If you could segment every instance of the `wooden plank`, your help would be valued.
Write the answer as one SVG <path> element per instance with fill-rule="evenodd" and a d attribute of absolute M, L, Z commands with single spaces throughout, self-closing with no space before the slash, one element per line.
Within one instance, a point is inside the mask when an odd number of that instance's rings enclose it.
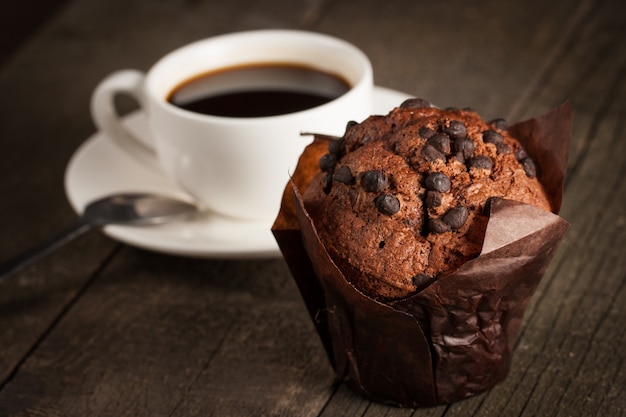
<path fill-rule="evenodd" d="M 597 133 L 598 123 L 598 115 L 607 111 L 615 96 L 624 71 L 623 60 L 626 55 L 624 24 L 626 12 L 622 3 L 615 0 L 594 3 L 587 9 L 587 14 L 582 18 L 561 52 L 555 52 L 554 65 L 546 69 L 542 84 L 532 89 L 534 97 L 531 103 L 516 105 L 520 118 L 527 118 L 546 111 L 560 102 L 569 99 L 574 109 L 574 134 L 567 171 L 571 177 Z"/>
<path fill-rule="evenodd" d="M 623 127 L 612 125 L 623 118 L 623 112 L 607 107 L 607 100 L 614 105 L 623 100 L 623 96 L 616 92 L 616 78 L 623 69 L 624 31 L 617 26 L 623 19 L 620 7 L 616 2 L 610 2 L 603 7 L 597 5 L 582 4 L 569 31 L 571 38 L 561 44 L 562 50 L 546 49 L 557 58 L 564 58 L 564 62 L 545 68 L 545 73 L 535 75 L 542 83 L 535 87 L 538 96 L 531 98 L 524 117 L 530 117 L 550 109 L 566 98 L 573 98 L 577 122 L 574 149 L 580 141 L 589 143 L 597 141 L 597 131 L 601 123 L 609 123 L 604 133 L 612 137 L 612 142 L 623 139 Z M 607 358 L 617 350 L 623 349 L 619 338 L 612 338 L 613 349 L 609 349 L 603 354 L 593 349 L 594 355 L 586 355 L 584 365 L 591 369 L 590 357 L 594 356 L 603 371 L 607 362 L 617 365 L 615 371 L 606 375 L 600 371 L 596 371 L 595 379 L 580 370 L 575 376 L 563 374 L 563 369 L 573 371 L 567 367 L 574 363 L 568 351 L 563 358 L 560 352 L 549 351 L 541 353 L 549 357 L 556 356 L 560 373 L 549 372 L 551 368 L 537 363 L 530 365 L 528 369 L 514 367 L 508 380 L 489 394 L 448 407 L 445 415 L 518 415 L 518 413 L 547 415 L 546 405 L 555 407 L 568 415 L 590 415 L 589 410 L 599 400 L 582 394 L 583 387 L 594 386 L 594 382 L 600 380 L 616 382 L 606 393 L 607 382 L 594 390 L 600 400 L 600 406 L 618 416 L 625 408 L 617 396 L 623 392 L 619 384 L 623 377 L 623 354 Z M 562 262 L 571 262 L 577 259 L 600 260 L 607 246 L 600 244 L 592 254 L 586 253 L 586 239 L 593 236 L 614 237 L 624 233 L 622 227 L 616 230 L 609 225 L 601 230 L 595 222 L 590 224 L 578 207 L 588 201 L 600 197 L 593 191 L 598 184 L 614 184 L 623 174 L 618 167 L 623 167 L 623 150 L 614 147 L 606 142 L 596 144 L 598 159 L 588 163 L 588 167 L 595 170 L 598 165 L 610 167 L 618 171 L 595 173 L 586 172 L 580 175 L 585 185 L 570 185 L 568 189 L 575 197 L 568 199 L 564 207 L 566 218 L 578 219 L 579 226 L 586 227 L 589 234 L 579 238 L 580 247 L 577 252 L 568 253 L 566 248 L 560 252 L 568 258 Z M 576 319 L 583 321 L 585 310 L 577 309 L 580 299 L 568 300 L 567 308 L 580 312 L 577 317 L 560 326 L 561 332 L 554 336 L 564 344 L 571 328 L 576 328 Z M 589 208 L 596 211 L 604 207 L 614 207 L 617 212 L 612 213 L 618 224 L 624 223 L 618 213 L 624 213 L 618 201 L 626 201 L 626 196 L 619 192 L 604 204 L 593 204 Z M 622 309 L 615 303 L 620 299 L 619 295 L 606 304 L 601 303 L 602 309 L 596 314 L 602 317 L 624 316 Z M 613 276 L 605 275 L 598 285 L 607 284 L 608 289 L 620 292 L 620 287 L 614 287 L 624 280 L 614 272 L 626 270 L 612 265 Z M 584 402 L 589 408 L 574 406 L 557 392 L 567 385 L 574 396 L 579 395 L 578 403 Z M 567 269 L 549 273 L 544 282 L 546 286 L 556 273 L 560 276 L 582 275 L 575 267 Z M 579 77 L 591 74 L 596 78 L 590 81 L 573 78 L 572 83 L 563 85 L 563 71 Z M 550 300 L 547 296 L 540 315 L 558 314 L 558 309 L 550 305 Z M 551 336 L 544 331 L 528 338 L 526 344 Z M 551 388 L 556 391 L 553 395 L 554 403 L 540 396 Z M 602 52 L 611 51 L 610 55 L 600 54 L 599 60 L 589 59 L 594 53 L 596 47 Z M 593 112 L 611 115 L 608 120 L 600 118 L 592 122 Z M 574 160 L 586 157 L 585 151 L 573 152 Z M 607 319 L 601 326 L 619 325 L 620 320 L 613 322 Z M 620 241 L 615 250 L 623 252 L 624 244 Z M 523 389 L 526 382 L 530 384 L 531 394 Z M 415 415 L 429 413 L 433 410 L 418 410 Z M 585 136 L 583 126 L 595 132 Z M 612 161 L 601 159 L 614 152 Z M 577 388 L 570 378 L 585 385 Z M 590 100 L 587 92 L 596 93 L 595 99 Z M 527 358 L 526 351 L 524 357 L 516 361 L 517 366 Z M 585 337 L 580 337 L 578 343 L 590 342 Z M 611 186 L 603 187 L 605 192 L 611 192 Z M 596 213 L 587 213 L 594 221 Z M 592 280 L 594 276 L 586 275 L 585 280 Z M 588 298 L 589 302 L 597 302 L 597 298 Z M 522 346 L 517 350 L 528 350 L 528 346 Z M 580 195 L 581 189 L 585 189 L 586 194 Z M 558 294 L 552 294 L 553 299 L 558 299 Z M 566 314 L 562 314 L 562 319 L 570 317 Z M 607 214 L 606 218 L 611 220 L 611 214 Z M 494 78 L 493 83 L 498 84 L 498 80 Z M 607 36 L 607 31 L 615 36 Z M 612 257 L 608 262 L 615 261 Z"/>
<path fill-rule="evenodd" d="M 12 53 L 16 50 L 35 34 L 45 22 L 60 11 L 65 4 L 65 0 L 35 0 L 28 4 L 20 2 L 9 2 L 4 4 L 3 12 L 0 16 L 0 63 L 10 57 Z"/>
<path fill-rule="evenodd" d="M 372 57 L 378 84 L 422 95 L 441 105 L 472 105 L 488 117 L 506 115 L 533 116 L 571 97 L 576 117 L 572 170 L 562 212 L 573 225 L 529 308 L 509 379 L 489 393 L 453 405 L 417 410 L 393 408 L 370 403 L 335 382 L 323 351 L 282 261 L 235 262 L 179 259 L 127 248 L 94 233 L 26 272 L 0 292 L 0 415 L 362 415 L 366 416 L 567 415 L 624 415 L 625 402 L 624 298 L 624 173 L 624 50 L 623 7 L 616 1 L 535 1 L 513 6 L 490 0 L 477 4 L 398 1 L 391 5 L 371 0 L 290 2 L 234 0 L 221 5 L 214 2 L 134 2 L 76 2 L 0 72 L 1 106 L 14 109 L 18 117 L 0 115 L 0 138 L 21 136 L 8 150 L 7 164 L 0 167 L 0 188 L 16 198 L 10 205 L 0 204 L 0 227 L 16 238 L 0 240 L 0 252 L 13 251 L 74 217 L 61 192 L 62 173 L 69 154 L 92 130 L 86 104 L 93 85 L 109 71 L 126 66 L 145 69 L 159 56 L 182 43 L 225 31 L 266 27 L 298 27 L 328 32 L 357 43 Z M 42 214 L 35 203 L 43 196 L 51 202 L 44 226 L 31 221 Z M 19 95 L 23 85 L 30 81 L 39 94 L 37 99 Z M 51 141 L 48 132 L 63 132 L 64 136 Z"/>
<path fill-rule="evenodd" d="M 78 145 L 93 133 L 94 128 L 89 115 L 89 97 L 97 82 L 111 71 L 125 67 L 146 69 L 161 55 L 176 47 L 201 37 L 231 30 L 233 23 L 243 19 L 241 11 L 247 9 L 249 1 L 228 1 L 229 8 L 208 1 L 190 5 L 173 2 L 77 2 L 67 7 L 59 18 L 44 25 L 39 35 L 20 49 L 0 70 L 0 109 L 0 136 L 3 152 L 3 162 L 0 166 L 0 187 L 6 198 L 0 202 L 0 231 L 11 239 L 0 239 L 0 258 L 15 254 L 74 220 L 75 216 L 66 200 L 63 189 L 63 177 L 66 164 Z M 0 296 L 0 354 L 0 386 L 48 330 L 111 254 L 116 246 L 114 242 L 95 232 L 40 262 L 1 287 Z M 172 30 L 182 24 L 186 30 Z"/>
<path fill-rule="evenodd" d="M 552 49 L 547 46 L 552 46 L 550 37 L 545 38 L 547 42 L 544 51 L 559 58 L 567 57 L 567 61 L 561 65 L 551 66 L 546 66 L 542 69 L 546 72 L 531 74 L 542 82 L 537 86 L 529 86 L 530 92 L 536 89 L 541 93 L 536 97 L 532 98 L 525 108 L 526 113 L 522 116 L 517 117 L 531 117 L 546 111 L 552 107 L 557 105 L 565 99 L 570 97 L 570 94 L 576 93 L 571 97 L 574 101 L 575 109 L 587 109 L 589 106 L 589 101 L 585 95 L 576 90 L 579 80 L 578 78 L 574 84 L 563 85 L 561 74 L 564 69 L 580 76 L 579 71 L 589 73 L 583 69 L 593 66 L 595 73 L 598 77 L 596 81 L 594 92 L 600 94 L 607 91 L 614 91 L 614 89 L 603 86 L 604 83 L 613 81 L 614 86 L 614 80 L 606 80 L 605 77 L 613 71 L 620 71 L 619 62 L 612 62 L 608 69 L 606 66 L 598 67 L 598 62 L 590 61 L 589 56 L 594 54 L 593 50 L 584 48 L 592 45 L 599 40 L 594 40 L 594 36 L 608 45 L 601 45 L 603 50 L 609 50 L 613 47 L 617 47 L 618 51 L 623 45 L 623 36 L 619 36 L 610 38 L 604 37 L 602 32 L 594 32 L 594 30 L 606 29 L 607 25 L 619 21 L 619 13 L 615 10 L 598 9 L 599 6 L 590 7 L 590 4 L 580 4 L 580 10 L 572 15 L 573 22 L 563 22 L 565 27 L 571 24 L 575 26 L 568 28 L 568 35 L 572 37 L 559 45 L 560 49 Z M 538 379 L 550 384 L 556 390 L 568 384 L 567 378 L 571 378 L 573 376 L 557 375 L 552 374 L 543 367 L 535 364 L 528 369 L 524 369 L 517 366 L 513 368 L 511 375 L 507 381 L 489 394 L 465 401 L 445 408 L 446 412 L 446 416 L 481 415 L 517 415 L 524 412 L 531 409 L 526 401 L 540 401 L 535 399 L 546 390 L 537 389 L 533 391 L 535 398 L 530 394 L 531 399 L 525 396 L 529 393 L 523 389 L 524 387 L 519 381 L 520 377 L 532 384 L 530 388 L 537 388 Z M 561 399 L 554 402 L 571 415 L 587 415 L 584 408 L 569 407 L 568 403 Z M 614 388 L 609 401 L 603 406 L 611 405 L 606 409 L 623 410 L 622 406 L 616 403 L 616 392 L 621 392 L 619 388 Z M 615 152 L 615 159 L 612 161 L 618 165 L 607 165 L 610 166 L 621 166 L 619 158 L 624 154 L 619 150 L 604 147 L 605 145 L 599 144 L 600 152 Z M 601 97 L 592 110 L 599 111 L 607 111 L 606 106 L 601 105 L 600 101 L 606 97 Z M 519 51 L 519 58 L 523 59 L 527 56 L 523 53 L 530 54 L 534 53 L 541 54 L 541 49 L 533 51 Z M 537 335 L 528 337 L 530 343 L 537 339 L 541 340 L 542 337 L 547 337 L 546 333 L 542 333 Z M 619 171 L 610 173 L 605 172 L 601 175 L 605 176 L 608 174 L 613 181 L 620 176 Z M 593 184 L 598 182 L 599 178 L 589 178 L 588 191 L 593 191 Z M 568 322 L 569 327 L 563 325 L 563 334 L 558 335 L 563 337 L 568 334 L 568 329 L 573 327 L 573 322 Z M 501 79 L 496 78 L 489 81 L 497 91 L 500 84 Z M 619 277 L 612 276 L 605 279 L 614 285 L 620 282 Z M 427 409 L 425 410 L 417 410 L 415 415 L 429 415 L 433 410 Z M 620 200 L 626 201 L 623 195 L 618 193 L 616 197 L 617 200 L 613 202 L 613 207 L 620 207 L 614 203 Z M 534 411 L 545 415 L 542 409 L 546 408 L 546 401 L 541 401 L 541 410 L 535 409 Z M 598 254 L 607 247 L 601 247 L 592 255 L 597 259 L 602 258 Z M 613 308 L 613 314 L 620 314 L 616 311 L 620 308 L 613 304 L 609 304 L 609 309 Z M 549 300 L 545 300 L 548 305 L 546 308 L 550 309 L 552 314 L 556 313 L 553 308 L 549 304 Z M 560 271 L 558 275 L 563 275 L 567 276 L 572 271 Z M 592 167 L 602 163 L 596 160 L 589 164 Z M 514 86 L 523 95 L 524 91 L 518 84 Z M 582 223 L 585 219 L 580 215 L 574 215 Z M 585 197 L 589 198 L 591 196 L 581 196 L 578 200 L 581 202 L 585 201 Z M 577 305 L 575 301 L 571 301 L 569 307 L 573 308 Z M 615 231 L 609 230 L 602 230 L 612 236 Z M 618 356 L 613 360 L 621 364 L 621 360 Z M 567 6 L 563 3 L 557 6 L 557 9 Z M 594 137 L 582 138 L 588 140 L 593 140 L 598 138 Z M 619 377 L 621 370 L 617 370 L 615 378 Z M 515 362 L 517 365 L 526 358 L 522 358 Z M 544 282 L 544 284 L 550 280 L 550 273 Z M 527 411 L 525 415 L 533 415 L 533 412 Z M 597 210 L 599 206 L 593 204 L 593 209 Z M 545 352 L 544 354 L 549 357 L 552 352 Z M 512 100 L 513 107 L 517 106 L 515 100 Z M 478 85 L 483 86 L 485 82 L 477 82 Z M 498 95 L 498 99 L 503 99 L 504 95 Z M 578 140 L 582 139 L 579 133 L 576 138 Z M 561 367 L 566 366 L 567 363 L 561 363 Z M 569 189 L 578 189 L 572 185 Z M 590 383 L 594 379 L 589 379 L 586 383 Z M 614 56 L 620 57 L 619 51 Z M 586 42 L 580 43 L 582 37 Z M 518 349 L 529 349 L 525 346 Z M 589 117 L 585 113 L 582 117 Z M 545 378 L 541 375 L 550 375 Z M 619 97 L 614 99 L 619 102 Z M 618 245 L 618 248 L 623 248 L 623 246 Z M 549 30 L 555 30 L 554 26 Z M 517 351 L 515 355 L 521 355 Z M 605 392 L 601 389 L 597 390 L 601 392 Z M 389 19 L 390 23 L 395 20 Z M 504 90 L 509 87 L 503 86 Z M 607 180 L 603 177 L 602 182 Z M 549 96 L 546 92 L 552 93 Z M 606 64 L 605 60 L 601 64 Z M 580 112 L 576 112 L 577 117 Z M 575 131 L 580 132 L 580 128 Z M 581 242 L 585 241 L 583 237 Z M 571 214 L 566 211 L 567 215 Z M 573 260 L 568 257 L 569 261 Z M 614 3 L 613 7 L 617 7 Z M 436 55 L 433 59 L 437 59 Z M 614 28 L 614 25 L 609 26 Z M 621 54 L 622 57 L 626 55 Z"/>
<path fill-rule="evenodd" d="M 317 415 L 317 410 L 323 407 L 332 388 L 334 377 L 318 339 L 313 333 L 308 316 L 301 308 L 300 300 L 296 299 L 293 303 L 258 305 L 231 329 L 231 333 L 206 369 L 185 394 L 172 416 L 206 415 L 207 410 L 216 415 Z"/>
<path fill-rule="evenodd" d="M 554 99 L 555 94 L 569 91 L 574 105 L 576 122 L 574 143 L 586 143 L 584 152 L 572 152 L 580 159 L 573 166 L 564 201 L 563 214 L 572 224 L 560 250 L 530 306 L 515 354 L 514 368 L 508 380 L 489 394 L 481 407 L 497 410 L 506 415 L 621 415 L 626 409 L 623 399 L 623 365 L 626 353 L 623 347 L 623 331 L 619 328 L 625 314 L 621 300 L 624 290 L 624 213 L 621 202 L 626 201 L 624 186 L 619 184 L 626 168 L 622 155 L 624 151 L 624 54 L 617 51 L 623 46 L 624 32 L 610 38 L 604 37 L 607 27 L 615 28 L 617 12 L 615 3 L 608 2 L 580 27 L 581 41 L 567 50 L 562 62 L 546 78 L 544 92 L 534 100 L 528 112 L 532 113 Z M 596 47 L 603 42 L 606 49 L 612 49 L 615 53 L 591 64 L 582 58 L 591 56 Z M 577 70 L 586 75 L 584 79 L 568 76 Z M 590 100 L 589 92 L 597 95 Z"/>
<path fill-rule="evenodd" d="M 370 0 L 334 2 L 316 29 L 333 34 L 353 42 L 363 49 L 373 62 L 376 83 L 423 97 L 440 106 L 473 107 L 486 118 L 510 117 L 516 102 L 540 74 L 546 58 L 555 54 L 562 46 L 559 39 L 573 30 L 569 27 L 576 23 L 588 7 L 584 0 L 574 2 L 564 0 L 548 2 L 533 1 L 513 2 L 483 1 L 479 3 L 395 1 L 391 3 Z"/>
<path fill-rule="evenodd" d="M 64 281 L 62 297 L 50 297 L 19 311 L 16 302 L 3 304 L 12 314 L 0 318 L 0 328 L 6 329 L 0 350 L 5 377 L 11 377 L 0 395 L 0 416 L 16 412 L 35 413 L 56 410 L 88 416 L 92 407 L 107 409 L 123 406 L 130 413 L 144 403 L 154 404 L 145 410 L 148 415 L 158 414 L 159 407 L 186 410 L 194 406 L 193 398 L 187 401 L 182 393 L 194 380 L 187 377 L 195 371 L 199 379 L 204 365 L 197 360 L 210 360 L 214 338 L 198 346 L 198 350 L 180 357 L 192 361 L 188 364 L 168 360 L 175 343 L 158 343 L 172 338 L 182 343 L 195 339 L 193 335 L 160 334 L 157 339 L 151 339 L 155 327 L 165 333 L 167 328 L 154 317 L 137 319 L 146 309 L 157 314 L 162 308 L 153 297 L 146 299 L 146 292 L 138 289 L 133 300 L 114 282 L 109 293 L 98 286 L 90 287 L 75 306 L 71 298 L 90 280 L 94 265 L 89 257 L 108 255 L 102 244 L 111 245 L 108 239 L 94 236 L 98 243 L 85 246 L 80 257 L 72 247 L 51 257 L 49 263 L 40 263 L 41 298 L 52 288 L 50 266 L 66 261 L 73 265 L 87 264 L 83 275 L 80 270 Z M 260 14 L 254 9 L 251 15 L 240 12 L 249 8 L 249 1 L 229 2 L 229 6 L 203 3 L 157 5 L 140 1 L 132 3 L 88 2 L 74 4 L 60 19 L 48 28 L 48 35 L 32 45 L 28 54 L 18 55 L 12 65 L 2 70 L 9 97 L 18 97 L 14 107 L 19 114 L 27 114 L 28 100 L 18 95 L 18 86 L 31 79 L 40 80 L 43 93 L 30 109 L 37 114 L 49 114 L 33 132 L 24 132 L 27 139 L 13 150 L 16 156 L 29 154 L 25 149 L 38 143 L 52 124 L 59 124 L 67 134 L 77 124 L 81 126 L 77 133 L 61 140 L 68 155 L 92 130 L 86 104 L 94 84 L 109 71 L 123 67 L 147 68 L 157 57 L 174 48 L 195 39 L 248 26 L 252 17 Z M 308 366 L 326 359 L 306 315 L 302 314 L 295 330 L 308 329 L 306 336 L 314 345 L 313 360 L 294 369 L 277 391 L 277 409 L 288 408 L 295 410 L 315 399 L 310 390 L 301 390 L 305 398 L 290 397 L 302 383 L 322 376 L 330 381 L 318 385 L 324 393 L 332 380 L 329 367 L 317 366 L 310 372 Z M 225 298 L 218 297 L 206 300 L 221 307 L 198 325 L 211 331 L 220 343 L 231 328 L 250 333 L 286 330 L 282 327 L 264 327 L 255 322 L 238 323 L 243 312 L 224 306 Z M 250 276 L 264 278 L 264 273 L 276 272 L 276 262 L 255 264 L 253 271 L 237 263 L 217 263 L 224 288 L 230 288 L 234 276 L 244 278 L 238 282 L 246 289 L 259 290 L 260 296 L 268 296 L 265 285 L 282 287 L 288 281 L 285 267 L 257 288 L 249 285 Z M 293 317 L 293 308 L 302 309 L 298 294 L 292 292 L 296 302 L 264 307 L 246 296 L 233 302 L 251 313 L 251 317 L 264 319 L 263 312 L 268 309 L 280 316 Z M 36 177 L 39 186 L 56 195 L 55 207 L 64 207 L 57 201 L 64 199 L 60 186 L 53 187 L 49 173 L 42 172 Z M 269 23 L 279 26 L 294 18 L 310 16 L 312 3 L 302 10 L 298 7 Z M 269 386 L 279 378 L 260 362 L 258 388 Z M 32 203 L 36 196 L 21 193 L 17 202 L 2 207 L 16 212 Z M 3 175 L 3 190 L 24 185 L 20 178 Z M 8 133 L 20 131 L 28 121 L 19 119 L 3 125 Z M 63 106 L 47 113 L 48 95 L 61 97 Z M 14 284 L 5 288 L 3 302 L 22 295 Z M 67 158 L 55 156 L 55 175 L 61 178 Z M 134 279 L 137 264 L 127 264 L 121 275 L 124 279 Z M 56 145 L 47 141 L 50 150 L 39 150 L 42 167 Z M 180 21 L 174 22 L 171 16 L 176 16 L 187 25 L 184 31 L 171 31 Z M 51 69 L 45 80 L 35 72 L 44 65 Z M 15 157 L 13 166 L 3 166 L 7 173 L 25 163 Z M 120 386 L 126 382 L 132 387 L 128 396 L 121 396 Z M 94 282 L 110 281 L 110 274 L 93 275 Z M 147 14 L 154 18 L 138 31 L 137 26 Z M 133 257 L 151 259 L 153 255 L 133 250 Z M 181 273 L 188 260 L 178 260 L 181 264 L 170 275 Z M 283 334 L 261 334 L 263 340 L 273 340 Z M 157 47 L 141 48 L 141 42 L 153 44 L 155 39 L 160 40 Z M 233 383 L 247 377 L 235 369 Z M 31 233 L 46 233 L 45 229 L 33 224 Z M 98 402 L 89 404 L 76 398 L 98 398 Z M 81 67 L 67 68 L 65 62 L 81 62 Z M 151 378 L 157 378 L 156 389 L 143 390 L 152 383 Z M 163 396 L 172 386 L 179 396 Z M 33 284 L 23 281 L 29 286 L 22 291 L 33 295 Z M 30 329 L 18 338 L 14 335 L 22 328 Z M 73 217 L 67 208 L 58 217 Z M 108 314 L 122 323 L 107 323 Z M 196 287 L 186 297 L 191 299 L 198 295 Z M 94 326 L 98 316 L 102 319 L 103 327 Z M 256 345 L 239 346 L 242 353 Z M 22 363 L 24 355 L 30 355 L 31 349 L 37 352 Z M 38 323 L 26 322 L 29 313 Z M 249 359 L 259 360 L 259 355 L 248 354 Z M 205 387 L 199 386 L 195 390 L 203 395 Z M 64 381 L 56 381 L 57 375 L 65 375 Z M 184 328 L 189 332 L 200 331 L 194 327 Z M 236 395 L 230 401 L 234 404 L 240 400 Z M 33 238 L 23 233 L 24 242 Z M 174 329 L 180 322 L 168 322 Z M 53 305 L 44 312 L 45 302 Z M 10 374 L 16 366 L 20 367 L 15 375 Z M 99 46 L 98 55 L 90 48 Z M 124 312 L 115 316 L 114 308 Z M 263 377 L 273 378 L 263 384 Z M 70 86 L 69 94 L 61 94 Z M 38 213 L 41 207 L 30 209 Z M 136 34 L 128 40 L 128 33 Z"/>
<path fill-rule="evenodd" d="M 292 415 L 306 408 L 318 410 L 325 401 L 333 379 L 323 348 L 313 333 L 313 327 L 291 280 L 286 280 L 286 265 L 281 261 L 192 261 L 151 254 L 126 247 L 99 277 L 22 366 L 19 373 L 0 393 L 0 415 L 24 414 L 31 415 L 43 412 L 57 412 L 64 415 L 91 415 L 97 410 L 118 415 L 205 415 L 208 409 L 217 415 L 248 415 L 257 413 Z"/>

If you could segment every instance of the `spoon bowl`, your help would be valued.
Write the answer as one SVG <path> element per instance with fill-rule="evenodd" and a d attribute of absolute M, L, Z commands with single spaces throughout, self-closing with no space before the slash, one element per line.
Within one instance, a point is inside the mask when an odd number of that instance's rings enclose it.
<path fill-rule="evenodd" d="M 147 225 L 164 223 L 192 215 L 198 211 L 198 206 L 189 202 L 162 195 L 142 193 L 127 193 L 110 195 L 93 201 L 86 206 L 81 218 L 95 226 L 102 226 L 110 224 L 129 225 Z"/>

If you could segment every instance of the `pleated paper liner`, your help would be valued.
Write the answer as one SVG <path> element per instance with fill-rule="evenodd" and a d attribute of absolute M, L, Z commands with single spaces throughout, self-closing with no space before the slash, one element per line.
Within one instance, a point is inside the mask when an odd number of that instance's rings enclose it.
<path fill-rule="evenodd" d="M 490 389 L 505 378 L 510 368 L 512 350 L 525 309 L 569 224 L 559 217 L 571 131 L 571 109 L 567 102 L 547 114 L 512 126 L 509 130 L 541 168 L 539 176 L 551 202 L 552 213 L 530 205 L 502 199 L 491 199 L 489 206 L 489 219 L 481 253 L 454 272 L 439 279 L 410 297 L 385 304 L 369 298 L 352 286 L 327 253 L 305 208 L 301 196 L 312 177 L 319 172 L 318 159 L 326 152 L 330 137 L 317 136 L 304 152 L 284 194 L 281 209 L 272 230 L 297 285 L 337 376 L 369 400 L 403 406 L 429 406 L 454 402 Z"/>

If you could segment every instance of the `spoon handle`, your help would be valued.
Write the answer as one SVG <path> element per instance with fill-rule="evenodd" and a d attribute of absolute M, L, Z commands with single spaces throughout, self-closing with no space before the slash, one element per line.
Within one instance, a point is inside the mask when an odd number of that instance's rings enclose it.
<path fill-rule="evenodd" d="M 59 248 L 90 229 L 92 225 L 81 218 L 79 221 L 49 237 L 32 247 L 17 255 L 0 263 L 0 283 L 1 283 L 15 273 L 51 252 Z"/>

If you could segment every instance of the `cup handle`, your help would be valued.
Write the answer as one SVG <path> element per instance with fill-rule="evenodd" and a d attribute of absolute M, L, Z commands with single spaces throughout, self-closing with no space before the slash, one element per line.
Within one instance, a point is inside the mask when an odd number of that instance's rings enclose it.
<path fill-rule="evenodd" d="M 157 166 L 156 151 L 134 136 L 122 123 L 119 115 L 116 110 L 114 100 L 115 96 L 119 94 L 127 94 L 136 100 L 141 108 L 146 109 L 146 102 L 144 92 L 144 86 L 145 74 L 140 71 L 128 69 L 114 72 L 103 79 L 97 86 L 91 96 L 91 116 L 97 128 L 114 141 L 128 154 L 141 163 L 150 167 Z"/>

